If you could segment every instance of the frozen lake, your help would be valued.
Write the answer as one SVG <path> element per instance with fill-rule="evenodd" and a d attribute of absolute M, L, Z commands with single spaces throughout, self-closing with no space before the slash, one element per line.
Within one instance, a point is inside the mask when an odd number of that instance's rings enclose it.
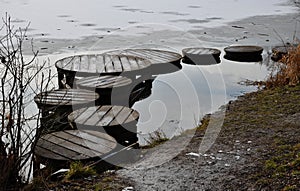
<path fill-rule="evenodd" d="M 242 19 L 248 17 L 262 15 L 273 15 L 290 13 L 296 11 L 295 7 L 287 4 L 287 0 L 267 0 L 263 1 L 259 0 L 246 1 L 238 0 L 226 0 L 222 1 L 216 0 L 175 0 L 169 1 L 153 0 L 149 1 L 129 0 L 80 0 L 76 1 L 70 0 L 0 0 L 0 12 L 3 17 L 5 12 L 13 17 L 14 24 L 22 26 L 30 21 L 29 34 L 35 37 L 64 38 L 77 38 L 85 36 L 98 35 L 102 35 L 113 31 L 130 27 L 137 24 L 142 25 L 148 23 L 154 23 L 162 25 L 171 25 L 181 30 L 201 29 L 207 27 L 214 27 L 223 25 L 229 22 Z"/>

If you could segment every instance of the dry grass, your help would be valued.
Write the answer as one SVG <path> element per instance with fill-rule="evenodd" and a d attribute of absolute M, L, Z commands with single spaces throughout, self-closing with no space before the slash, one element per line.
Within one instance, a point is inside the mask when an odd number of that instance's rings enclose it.
<path fill-rule="evenodd" d="M 266 87 L 269 88 L 288 85 L 290 86 L 294 86 L 300 83 L 300 43 L 296 48 L 289 51 L 287 55 L 283 56 L 283 57 L 280 61 L 276 70 L 276 73 L 271 75 L 269 79 L 266 82 Z"/>

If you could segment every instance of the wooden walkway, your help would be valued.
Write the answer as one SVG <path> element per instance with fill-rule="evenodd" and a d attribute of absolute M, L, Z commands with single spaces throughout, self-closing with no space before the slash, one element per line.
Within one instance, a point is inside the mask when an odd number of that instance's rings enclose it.
<path fill-rule="evenodd" d="M 112 151 L 117 145 L 116 140 L 110 136 L 104 133 L 95 131 L 85 130 L 68 130 L 66 131 L 62 131 L 56 132 L 42 136 L 38 141 L 36 146 L 35 153 L 36 155 L 45 159 L 57 160 L 68 161 L 89 159 L 91 158 L 100 157 Z"/>

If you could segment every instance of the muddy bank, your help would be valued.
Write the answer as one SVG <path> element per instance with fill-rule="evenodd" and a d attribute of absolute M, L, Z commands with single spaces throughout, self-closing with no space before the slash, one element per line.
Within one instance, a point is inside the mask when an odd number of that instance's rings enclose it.
<path fill-rule="evenodd" d="M 117 172 L 121 175 L 134 181 L 134 186 L 136 190 L 278 190 L 290 188 L 300 189 L 299 156 L 292 152 L 299 153 L 300 133 L 300 126 L 299 122 L 300 110 L 299 104 L 300 94 L 300 87 L 276 89 L 274 90 L 266 90 L 248 94 L 231 103 L 226 106 L 226 116 L 221 130 L 217 139 L 209 150 L 204 153 L 199 153 L 199 148 L 206 130 L 206 126 L 209 122 L 210 116 L 203 120 L 203 125 L 197 129 L 195 133 L 187 133 L 171 143 L 174 149 L 182 147 L 182 139 L 187 136 L 192 136 L 191 142 L 186 147 L 180 154 L 171 160 L 161 165 L 150 168 L 137 166 L 137 169 L 124 169 Z M 282 166 L 291 164 L 294 161 L 298 166 L 291 166 L 286 169 Z M 270 168 L 267 164 L 274 159 L 274 168 Z M 284 158 L 285 154 L 289 154 L 289 158 Z M 149 157 L 157 157 L 151 153 Z M 196 153 L 195 156 L 188 153 Z M 158 152 L 165 152 L 163 149 Z"/>

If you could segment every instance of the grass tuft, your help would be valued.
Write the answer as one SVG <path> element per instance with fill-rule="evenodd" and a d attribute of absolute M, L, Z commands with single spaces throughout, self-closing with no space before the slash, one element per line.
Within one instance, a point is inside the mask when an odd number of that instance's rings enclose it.
<path fill-rule="evenodd" d="M 65 179 L 67 180 L 71 180 L 78 179 L 95 175 L 97 174 L 95 170 L 93 168 L 85 166 L 80 162 L 74 162 L 70 164 L 70 169 L 68 173 L 66 174 Z"/>

